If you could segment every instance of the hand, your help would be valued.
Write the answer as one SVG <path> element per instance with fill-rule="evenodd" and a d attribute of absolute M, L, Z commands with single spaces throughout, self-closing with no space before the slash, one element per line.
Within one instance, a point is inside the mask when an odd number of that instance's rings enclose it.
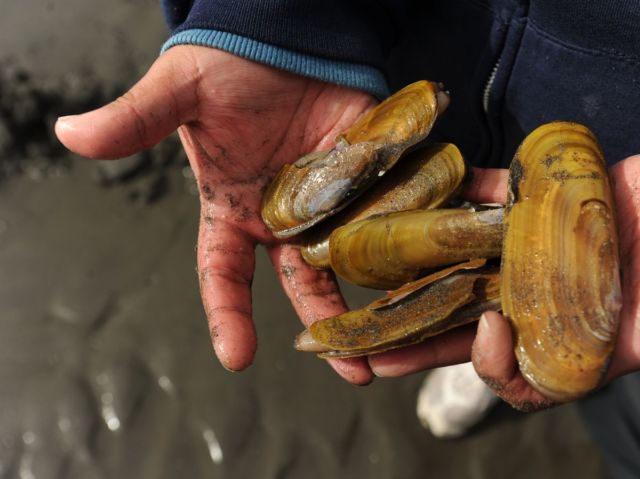
<path fill-rule="evenodd" d="M 551 401 L 533 389 L 525 380 L 519 371 L 515 356 L 511 330 L 507 321 L 497 312 L 486 312 L 477 325 L 470 325 L 430 339 L 421 344 L 369 357 L 369 364 L 376 375 L 388 377 L 402 376 L 419 371 L 472 360 L 476 371 L 498 396 L 516 408 L 527 411 L 539 410 L 554 405 Z M 605 383 L 640 368 L 640 155 L 625 159 L 610 168 L 618 214 L 618 222 L 623 293 L 623 306 L 621 311 L 619 336 Z M 508 171 L 475 169 L 475 176 L 465 195 L 469 200 L 479 202 L 505 202 Z"/>
<path fill-rule="evenodd" d="M 100 159 L 123 157 L 152 146 L 177 129 L 198 183 L 201 207 L 197 260 L 201 294 L 216 354 L 224 366 L 231 370 L 242 370 L 252 362 L 256 347 L 255 331 L 253 326 L 250 287 L 255 267 L 255 246 L 262 243 L 266 246 L 279 278 L 297 313 L 306 325 L 319 318 L 343 313 L 346 308 L 331 274 L 314 270 L 303 263 L 296 247 L 278 243 L 261 221 L 259 214 L 262 191 L 280 167 L 311 151 L 331 147 L 336 136 L 344 131 L 363 113 L 377 102 L 368 94 L 304 78 L 239 58 L 215 49 L 193 46 L 177 46 L 162 55 L 141 81 L 123 96 L 107 106 L 82 115 L 60 118 L 56 125 L 56 133 L 63 144 L 83 156 Z M 374 378 L 365 359 L 330 361 L 340 376 L 355 384 L 366 384 Z"/>

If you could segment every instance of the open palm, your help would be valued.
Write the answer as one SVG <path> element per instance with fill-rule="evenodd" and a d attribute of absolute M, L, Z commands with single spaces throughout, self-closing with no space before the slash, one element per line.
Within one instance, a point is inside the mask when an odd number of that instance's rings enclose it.
<path fill-rule="evenodd" d="M 301 77 L 245 60 L 215 49 L 193 46 L 177 46 L 163 54 L 139 83 L 123 96 L 105 107 L 82 115 L 60 119 L 56 126 L 56 134 L 68 148 L 87 157 L 105 159 L 122 157 L 152 146 L 177 129 L 197 179 L 200 193 L 201 211 L 197 260 L 201 293 L 216 353 L 224 366 L 232 370 L 242 370 L 252 362 L 256 346 L 255 330 L 251 318 L 251 283 L 255 266 L 255 245 L 265 244 L 284 288 L 300 318 L 307 324 L 318 318 L 341 313 L 346 309 L 332 275 L 306 266 L 294 246 L 284 245 L 276 241 L 260 220 L 259 211 L 262 194 L 267 184 L 283 164 L 292 162 L 305 153 L 332 146 L 336 136 L 345 130 L 365 111 L 376 103 L 368 94 Z M 332 360 L 337 372 L 353 384 L 367 384 L 373 377 L 366 360 Z"/>

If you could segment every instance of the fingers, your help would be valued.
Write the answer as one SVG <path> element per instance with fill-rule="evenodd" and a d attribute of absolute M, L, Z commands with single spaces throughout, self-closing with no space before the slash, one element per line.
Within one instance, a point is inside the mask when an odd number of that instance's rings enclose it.
<path fill-rule="evenodd" d="M 469 201 L 477 203 L 497 203 L 506 204 L 506 198 L 508 174 L 508 170 L 504 169 L 478 168 L 473 168 L 473 177 L 471 182 L 462 191 L 461 196 Z"/>
<path fill-rule="evenodd" d="M 640 236 L 640 222 L 638 218 L 640 213 L 640 155 L 635 155 L 617 163 L 609 169 L 612 180 L 616 206 L 621 266 L 621 276 L 623 303 L 620 315 L 620 326 L 616 346 L 605 382 L 636 370 L 640 369 L 640 301 Z"/>
<path fill-rule="evenodd" d="M 469 361 L 471 348 L 475 334 L 475 323 L 450 331 L 429 339 L 422 343 L 404 348 L 369 356 L 369 364 L 374 374 L 379 377 L 398 377 L 408 375 L 420 371 Z"/>
<path fill-rule="evenodd" d="M 216 355 L 224 367 L 230 370 L 237 371 L 244 369 L 252 363 L 257 345 L 255 329 L 252 321 L 251 284 L 255 267 L 255 258 L 254 245 L 247 235 L 235 226 L 210 216 L 207 209 L 203 208 L 201 218 L 198 242 L 198 252 L 197 256 L 198 272 L 201 294 Z"/>
<path fill-rule="evenodd" d="M 55 128 L 56 135 L 67 148 L 83 156 L 103 159 L 123 157 L 154 145 L 171 133 L 181 124 L 195 119 L 197 110 L 197 79 L 195 63 L 190 55 L 181 55 L 177 46 L 161 56 L 152 66 L 146 75 L 124 95 L 108 105 L 84 114 L 58 118 Z"/>
<path fill-rule="evenodd" d="M 429 369 L 465 362 L 471 358 L 477 373 L 491 388 L 494 393 L 517 409 L 528 412 L 544 409 L 556 404 L 552 401 L 546 398 L 531 387 L 520 373 L 514 353 L 511 329 L 508 323 L 500 314 L 493 312 L 485 312 L 477 326 L 473 324 L 458 328 L 429 339 L 423 343 L 405 348 L 370 356 L 369 361 L 370 366 L 375 375 L 381 377 L 398 377 Z"/>
<path fill-rule="evenodd" d="M 319 319 L 340 314 L 347 310 L 334 277 L 330 272 L 317 270 L 306 264 L 301 257 L 298 246 L 287 244 L 283 244 L 268 248 L 271 260 L 285 292 L 290 299 L 293 307 L 303 323 L 307 326 Z M 364 358 L 354 358 L 352 359 L 339 359 L 327 360 L 339 375 L 352 384 L 363 385 L 370 383 L 374 377 Z"/>
<path fill-rule="evenodd" d="M 532 412 L 553 406 L 554 402 L 546 398 L 531 387 L 520 373 L 515 356 L 511 329 L 506 319 L 496 312 L 485 312 L 479 322 L 476 338 L 473 344 L 472 353 L 472 360 L 477 373 L 499 397 L 521 411 Z"/>

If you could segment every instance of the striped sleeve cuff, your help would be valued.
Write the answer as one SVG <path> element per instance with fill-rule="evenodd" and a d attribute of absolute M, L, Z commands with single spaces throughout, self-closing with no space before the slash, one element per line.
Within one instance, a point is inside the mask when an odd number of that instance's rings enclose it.
<path fill-rule="evenodd" d="M 160 50 L 164 52 L 173 46 L 187 44 L 205 46 L 216 48 L 250 60 L 265 64 L 297 74 L 331 83 L 365 91 L 380 99 L 386 98 L 389 94 L 388 86 L 384 75 L 377 69 L 367 65 L 331 60 L 307 55 L 275 46 L 231 33 L 205 29 L 191 29 L 178 32 L 169 38 Z"/>

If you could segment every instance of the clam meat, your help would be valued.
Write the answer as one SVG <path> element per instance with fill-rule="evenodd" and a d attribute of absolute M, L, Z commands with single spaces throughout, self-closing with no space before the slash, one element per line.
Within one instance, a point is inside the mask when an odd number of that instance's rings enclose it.
<path fill-rule="evenodd" d="M 262 219 L 276 237 L 286 238 L 297 234 L 343 208 L 394 165 L 403 152 L 425 138 L 430 131 L 438 115 L 446 108 L 448 97 L 436 84 L 426 81 L 419 81 L 404 88 L 378 105 L 363 116 L 342 136 L 337 139 L 335 147 L 328 151 L 310 153 L 292 164 L 283 166 L 265 193 L 261 211 Z"/>

